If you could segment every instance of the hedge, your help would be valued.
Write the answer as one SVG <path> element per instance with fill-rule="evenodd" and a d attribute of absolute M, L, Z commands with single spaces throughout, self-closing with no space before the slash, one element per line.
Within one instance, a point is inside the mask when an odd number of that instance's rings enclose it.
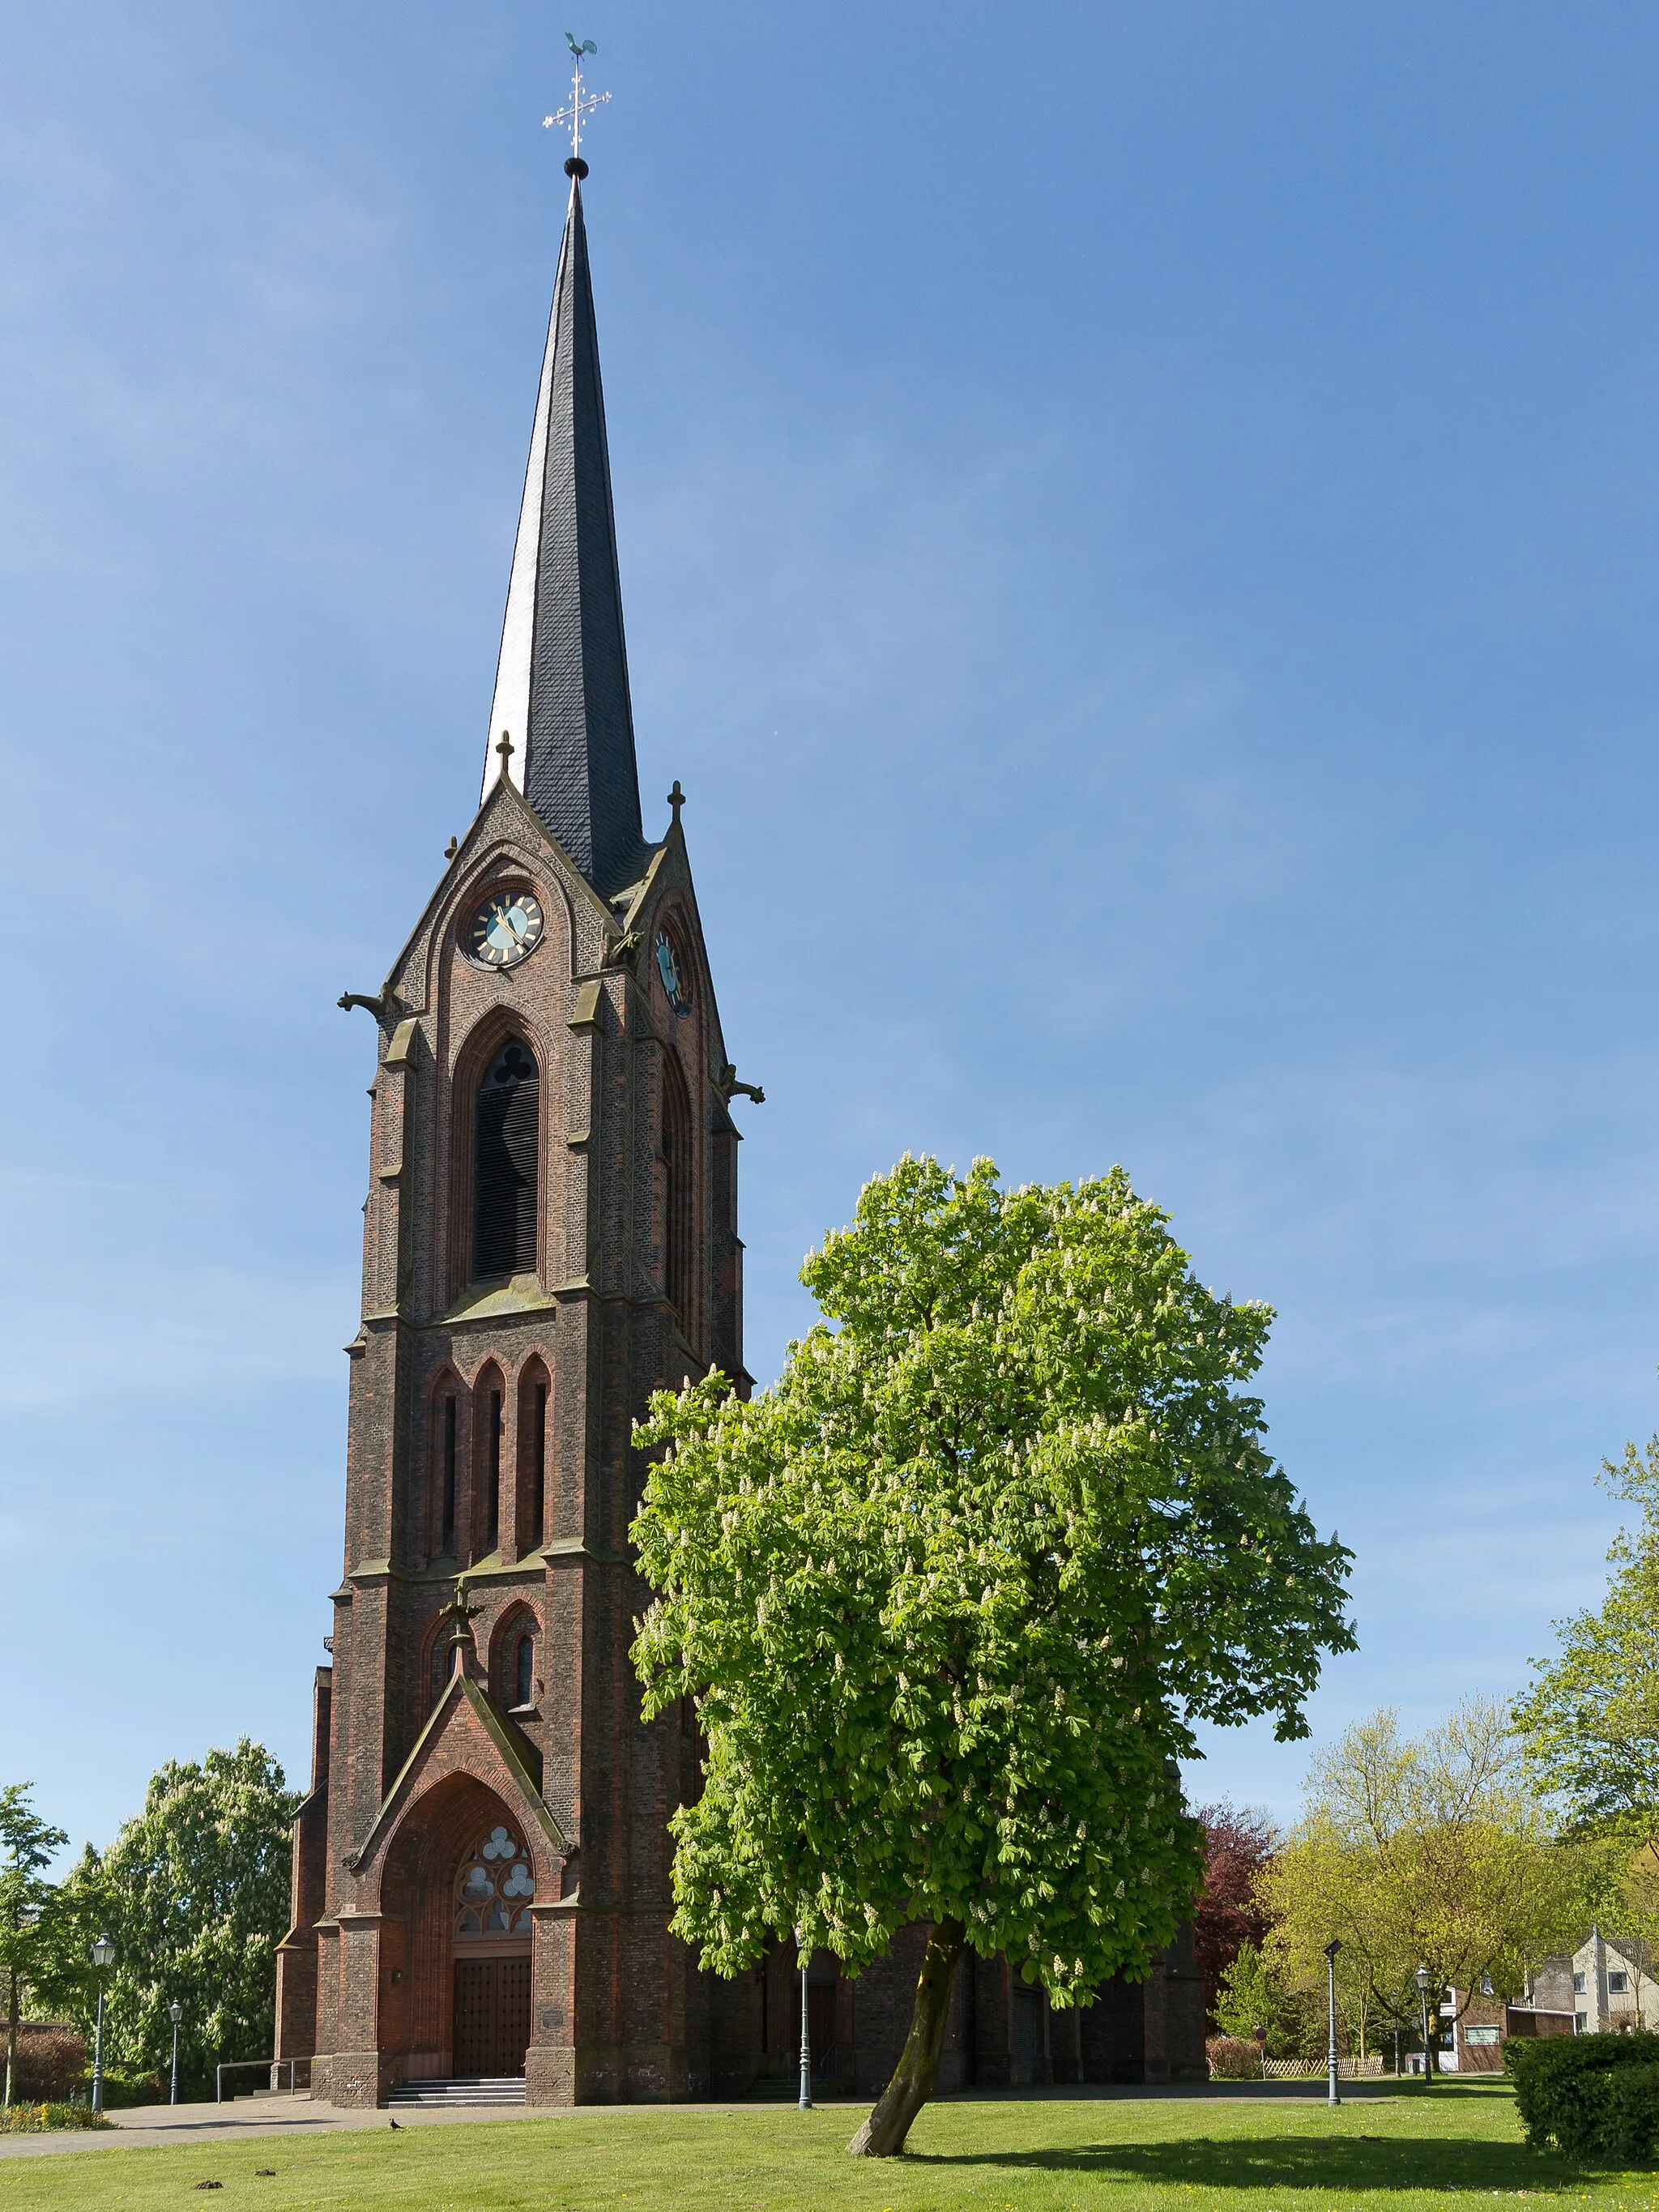
<path fill-rule="evenodd" d="M 13 2090 L 15 2101 L 26 2104 L 66 2102 L 83 2086 L 87 2066 L 87 2051 L 82 2039 L 64 2024 L 21 2023 Z M 0 2065 L 3 2065 L 3 2051 L 0 2049 Z"/>
<path fill-rule="evenodd" d="M 1261 2079 L 1264 2066 L 1261 2049 L 1254 2040 L 1218 2034 L 1207 2038 L 1206 2048 L 1211 2079 Z"/>
<path fill-rule="evenodd" d="M 16 2103 L 0 2111 L 0 2133 L 31 2133 L 67 2129 L 80 2130 L 106 2128 L 114 2124 L 94 2113 L 84 2105 L 58 2101 Z"/>
<path fill-rule="evenodd" d="M 1530 2148 L 1555 2148 L 1571 2155 L 1626 2166 L 1653 2162 L 1659 2154 L 1659 2033 L 1507 2039 L 1504 2046 L 1504 2065 L 1516 2084 L 1516 2105 Z"/>

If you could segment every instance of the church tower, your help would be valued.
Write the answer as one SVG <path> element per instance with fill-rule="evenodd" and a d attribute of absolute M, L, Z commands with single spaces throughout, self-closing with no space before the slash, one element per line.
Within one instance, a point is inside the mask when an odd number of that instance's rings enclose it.
<path fill-rule="evenodd" d="M 677 782 L 665 836 L 651 843 L 642 830 L 580 161 L 575 157 L 511 575 L 478 811 L 377 997 L 353 997 L 378 1023 L 360 1328 L 350 1352 L 345 1551 L 329 1667 L 317 1672 L 313 1786 L 296 1823 L 293 1925 L 279 1952 L 277 2055 L 313 2057 L 313 2086 L 339 2105 L 375 2104 L 410 2078 L 522 2075 L 532 2103 L 696 2095 L 716 2076 L 722 1995 L 671 1936 L 669 1813 L 696 1788 L 697 1741 L 690 1713 L 644 1723 L 628 1650 L 644 1601 L 626 1542 L 645 1472 L 629 1436 L 650 1391 L 720 1368 L 743 1389 L 733 1092 L 680 821 Z"/>
<path fill-rule="evenodd" d="M 925 1936 L 915 1926 L 855 1982 L 827 1954 L 801 1962 L 784 1946 L 733 1983 L 704 1975 L 672 1936 L 670 1814 L 700 1788 L 700 1736 L 690 1706 L 645 1724 L 629 1650 L 647 1600 L 627 1544 L 645 1473 L 630 1432 L 651 1392 L 720 1369 L 744 1390 L 734 1096 L 762 1094 L 736 1079 L 719 1023 L 674 787 L 665 836 L 647 842 L 638 789 L 603 400 L 580 190 L 586 167 L 576 153 L 512 568 L 478 811 L 377 997 L 346 994 L 378 1023 L 360 1328 L 350 1352 L 344 1573 L 334 1596 L 333 1663 L 316 1673 L 312 1785 L 295 1820 L 291 1929 L 279 1948 L 276 2056 L 311 2060 L 313 2090 L 340 2106 L 381 2104 L 416 2082 L 460 2085 L 469 2100 L 612 2101 L 732 2094 L 793 2075 L 805 2020 L 815 2075 L 840 2091 L 879 2092 L 900 2053 Z M 1059 2014 L 1001 1959 L 961 1962 L 945 2034 L 939 2087 L 1205 2078 L 1202 1988 L 1184 1935 L 1142 1984 L 1107 1984 L 1091 2007 Z"/>

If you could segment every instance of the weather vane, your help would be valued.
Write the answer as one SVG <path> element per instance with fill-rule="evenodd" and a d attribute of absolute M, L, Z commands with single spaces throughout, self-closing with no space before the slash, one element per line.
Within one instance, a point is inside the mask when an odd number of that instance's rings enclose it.
<path fill-rule="evenodd" d="M 586 175 L 587 167 L 580 157 L 580 139 L 583 123 L 611 97 L 611 93 L 584 94 L 581 67 L 586 56 L 597 54 L 597 44 L 591 40 L 578 40 L 573 32 L 566 31 L 567 44 L 574 59 L 572 94 L 568 103 L 544 119 L 544 128 L 569 126 L 571 153 L 566 166 L 568 173 L 574 176 Z"/>

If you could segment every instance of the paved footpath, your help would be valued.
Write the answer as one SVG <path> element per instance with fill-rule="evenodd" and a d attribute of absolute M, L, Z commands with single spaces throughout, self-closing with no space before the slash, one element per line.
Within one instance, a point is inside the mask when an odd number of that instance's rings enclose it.
<path fill-rule="evenodd" d="M 386 2129 L 395 2118 L 384 2109 L 341 2109 L 303 2094 L 298 2096 L 241 2097 L 232 2102 L 146 2106 L 112 2112 L 112 2130 L 0 2136 L 0 2160 L 91 2150 L 236 2141 L 258 2137 L 296 2138 L 348 2131 Z M 1220 2102 L 1261 2100 L 1324 2101 L 1323 2081 L 1299 2080 L 1270 2083 L 1060 2087 L 958 2091 L 933 2100 L 939 2103 L 975 2101 L 1190 2100 Z M 522 2107 L 514 2106 L 400 2110 L 394 2119 L 398 2128 L 584 2118 L 626 2118 L 646 2111 L 753 2112 L 784 2106 L 747 2100 L 734 2103 Z M 1392 2093 L 1392 2081 L 1343 2083 L 1344 2101 Z M 821 2109 L 865 2110 L 869 2099 L 819 2100 Z"/>
<path fill-rule="evenodd" d="M 0 2136 L 0 2159 L 85 2150 L 228 2142 L 261 2136 L 300 2137 L 362 2129 L 387 2129 L 390 2116 L 385 2110 L 343 2110 L 302 2094 L 299 2096 L 242 2097 L 232 2102 L 143 2106 L 111 2112 L 111 2130 L 65 2130 L 38 2134 Z M 398 2128 L 468 2120 L 517 2120 L 551 2114 L 515 2106 L 407 2112 L 397 2115 Z"/>

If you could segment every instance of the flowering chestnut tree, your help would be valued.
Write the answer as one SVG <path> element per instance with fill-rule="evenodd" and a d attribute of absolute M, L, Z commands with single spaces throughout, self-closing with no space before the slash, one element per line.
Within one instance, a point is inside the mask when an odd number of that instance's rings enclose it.
<path fill-rule="evenodd" d="M 1174 1761 L 1195 1752 L 1190 1725 L 1274 1714 L 1280 1738 L 1299 1737 L 1322 1651 L 1349 1648 L 1343 1547 L 1319 1538 L 1262 1443 L 1261 1406 L 1241 1389 L 1257 1369 L 1272 1315 L 1200 1286 L 1158 1209 L 1136 1197 L 1124 1176 L 1006 1190 L 987 1160 L 963 1176 L 908 1156 L 862 1191 L 853 1225 L 830 1236 L 801 1270 L 826 1319 L 792 1347 L 777 1384 L 744 1402 L 721 1375 L 653 1401 L 635 1441 L 657 1454 L 633 1533 L 653 1598 L 634 1649 L 648 1715 L 691 1695 L 708 1743 L 702 1795 L 674 1815 L 676 1929 L 714 1972 L 736 1974 L 791 1927 L 858 1972 L 909 1921 L 930 1925 L 908 2039 L 894 2076 L 850 2149 L 892 2154 L 934 2087 L 957 1957 L 1006 1954 L 1060 2006 L 1085 2001 L 1106 1978 L 1143 1975 L 1189 1911 L 1204 1873 L 1205 1832 L 1184 1808 Z"/>

